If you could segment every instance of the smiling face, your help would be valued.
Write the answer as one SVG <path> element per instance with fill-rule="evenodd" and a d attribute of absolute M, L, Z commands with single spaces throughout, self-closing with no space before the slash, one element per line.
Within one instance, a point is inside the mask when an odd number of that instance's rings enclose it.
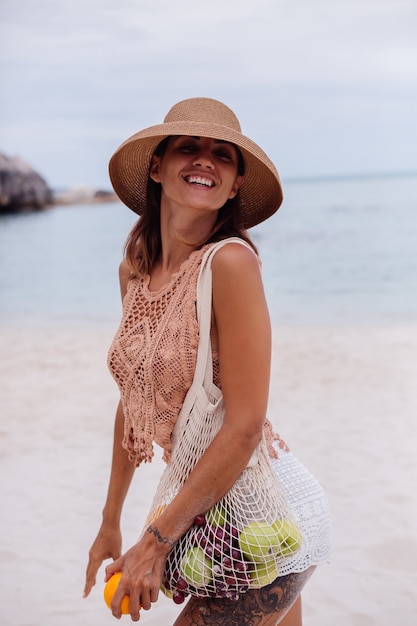
<path fill-rule="evenodd" d="M 162 156 L 154 155 L 150 171 L 150 177 L 156 182 L 161 184 L 161 206 L 173 205 L 214 212 L 218 211 L 228 200 L 236 196 L 239 188 L 243 181 L 243 176 L 238 175 L 239 154 L 237 148 L 233 144 L 211 138 L 183 136 L 169 138 L 165 151 Z"/>

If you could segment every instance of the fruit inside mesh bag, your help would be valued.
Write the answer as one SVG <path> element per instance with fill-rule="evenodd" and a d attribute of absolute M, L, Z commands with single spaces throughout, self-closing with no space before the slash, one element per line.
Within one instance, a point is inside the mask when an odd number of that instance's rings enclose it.
<path fill-rule="evenodd" d="M 204 515 L 196 516 L 192 528 L 174 547 L 168 558 L 163 584 L 161 590 L 176 603 L 182 603 L 189 594 L 204 597 L 225 597 L 235 600 L 250 588 L 257 588 L 265 586 L 274 580 L 279 574 L 279 560 L 293 555 L 301 546 L 301 535 L 297 526 L 291 520 L 279 519 L 270 524 L 263 522 L 251 521 L 240 528 L 230 523 L 225 510 L 221 504 L 217 504 Z"/>

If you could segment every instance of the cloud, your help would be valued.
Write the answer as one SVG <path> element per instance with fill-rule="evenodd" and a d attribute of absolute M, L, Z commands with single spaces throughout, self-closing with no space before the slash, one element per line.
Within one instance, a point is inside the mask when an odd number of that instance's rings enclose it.
<path fill-rule="evenodd" d="M 385 170 L 417 167 L 414 154 L 415 128 L 417 45 L 414 30 L 417 8 L 414 0 L 243 0 L 212 0 L 208 6 L 184 0 L 173 3 L 167 0 L 71 0 L 2 0 L 0 5 L 2 82 L 6 86 L 0 107 L 0 130 L 3 150 L 29 158 L 56 184 L 87 183 L 107 185 L 107 160 L 120 141 L 140 128 L 159 122 L 175 100 L 202 94 L 222 99 L 237 112 L 245 132 L 259 142 L 288 175 L 347 173 L 353 170 Z"/>

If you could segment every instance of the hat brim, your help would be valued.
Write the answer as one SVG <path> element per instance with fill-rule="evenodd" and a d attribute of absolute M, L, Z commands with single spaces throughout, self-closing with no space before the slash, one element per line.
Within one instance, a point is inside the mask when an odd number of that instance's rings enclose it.
<path fill-rule="evenodd" d="M 168 136 L 179 136 L 183 135 L 214 138 L 232 143 L 240 149 L 245 163 L 245 177 L 238 194 L 239 205 L 244 227 L 249 228 L 265 220 L 277 211 L 283 200 L 282 189 L 278 173 L 273 163 L 257 144 L 239 132 L 225 126 L 193 121 L 175 121 L 153 126 L 136 133 L 120 145 L 111 158 L 109 164 L 109 175 L 114 189 L 119 198 L 132 210 L 140 215 L 147 201 L 146 192 L 150 166 L 152 157 L 159 143 Z"/>

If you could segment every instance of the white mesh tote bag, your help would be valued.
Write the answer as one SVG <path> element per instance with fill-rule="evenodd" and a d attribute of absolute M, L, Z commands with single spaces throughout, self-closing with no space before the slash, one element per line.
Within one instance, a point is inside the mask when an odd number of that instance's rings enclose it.
<path fill-rule="evenodd" d="M 249 463 L 229 492 L 209 511 L 196 516 L 193 525 L 171 550 L 165 568 L 162 591 L 179 603 L 189 594 L 202 597 L 225 597 L 236 599 L 250 588 L 258 588 L 268 585 L 279 575 L 283 565 L 301 546 L 302 538 L 271 465 L 264 438 L 253 454 Z M 146 524 L 152 524 L 176 495 L 192 470 L 221 427 L 225 412 L 221 390 L 213 383 L 212 360 L 210 337 L 212 298 L 211 262 L 216 250 L 231 241 L 248 245 L 238 238 L 229 238 L 211 246 L 203 257 L 197 288 L 197 310 L 200 334 L 194 380 L 188 392 L 174 429 L 172 440 L 172 458 L 162 474 Z"/>

